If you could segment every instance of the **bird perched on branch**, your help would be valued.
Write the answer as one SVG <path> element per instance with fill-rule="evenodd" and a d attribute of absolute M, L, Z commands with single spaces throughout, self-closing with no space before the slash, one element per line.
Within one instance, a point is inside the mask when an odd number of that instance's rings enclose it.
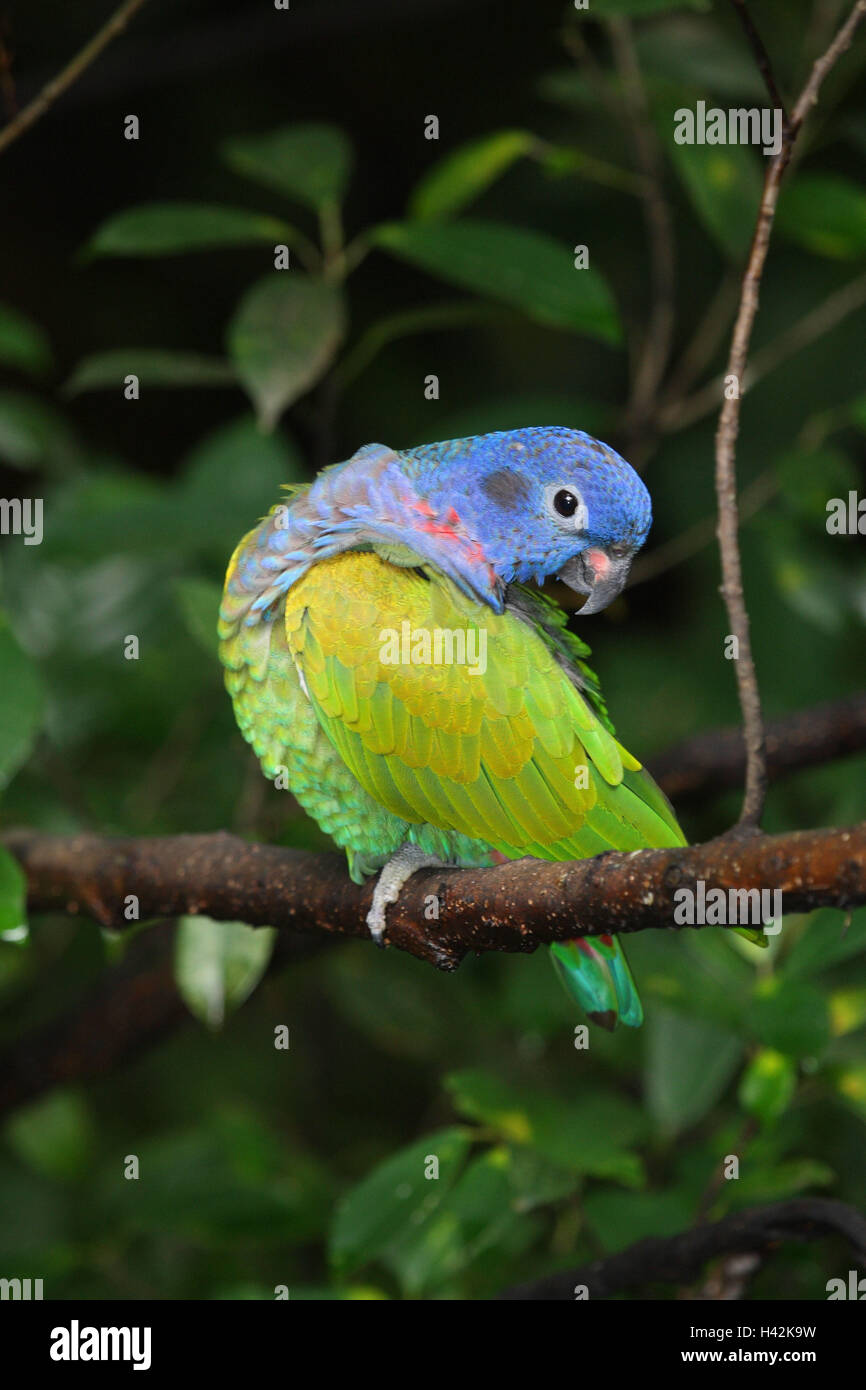
<path fill-rule="evenodd" d="M 412 873 L 423 866 L 477 866 L 525 856 L 564 862 L 606 852 L 686 843 L 664 793 L 616 739 L 584 642 L 567 629 L 564 611 L 528 583 L 556 576 L 587 597 L 580 616 L 599 612 L 623 590 L 633 553 L 644 543 L 651 524 L 651 501 L 642 480 L 615 451 L 581 432 L 563 428 L 526 428 L 396 451 L 375 443 L 320 473 L 311 485 L 293 489 L 241 542 L 230 561 L 219 618 L 220 650 L 238 723 L 269 778 L 282 778 L 300 803 L 345 852 L 354 881 L 379 873 L 367 924 L 379 943 L 386 928 L 386 911 Z M 608 1027 L 642 1022 L 642 1008 L 619 940 L 604 936 L 554 944 L 550 949 L 565 986 L 592 1019 Z"/>

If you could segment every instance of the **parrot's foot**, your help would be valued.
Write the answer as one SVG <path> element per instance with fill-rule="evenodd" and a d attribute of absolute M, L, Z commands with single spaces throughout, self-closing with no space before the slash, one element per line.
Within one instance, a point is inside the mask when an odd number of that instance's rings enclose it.
<path fill-rule="evenodd" d="M 445 862 L 422 850 L 418 846 L 406 843 L 387 862 L 382 869 L 375 887 L 372 905 L 366 919 L 372 938 L 379 946 L 383 946 L 383 937 L 386 926 L 386 908 L 397 901 L 404 885 L 415 872 L 425 867 L 436 868 L 446 867 Z"/>

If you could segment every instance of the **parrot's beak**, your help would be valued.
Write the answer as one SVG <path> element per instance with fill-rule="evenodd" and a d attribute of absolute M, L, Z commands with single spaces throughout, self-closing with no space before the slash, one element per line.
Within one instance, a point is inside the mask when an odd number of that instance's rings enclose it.
<path fill-rule="evenodd" d="M 560 572 L 560 579 L 576 592 L 590 595 L 580 611 L 581 617 L 602 611 L 621 593 L 628 579 L 632 556 L 628 554 L 621 556 L 612 556 L 597 548 L 589 548 L 567 562 Z"/>

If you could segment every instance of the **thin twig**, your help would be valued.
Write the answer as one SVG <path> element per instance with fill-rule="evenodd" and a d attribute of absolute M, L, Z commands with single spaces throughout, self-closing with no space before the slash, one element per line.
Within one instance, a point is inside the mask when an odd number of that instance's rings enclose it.
<path fill-rule="evenodd" d="M 746 7 L 745 0 L 731 0 L 753 50 L 756 62 L 763 77 L 773 107 L 782 110 L 783 124 L 786 128 L 788 122 L 787 113 L 776 83 L 767 51 Z"/>
<path fill-rule="evenodd" d="M 104 25 L 54 79 L 0 131 L 0 154 L 40 119 L 61 96 L 65 93 L 111 42 L 116 37 L 125 29 L 135 14 L 144 4 L 146 0 L 125 0 Z"/>
<path fill-rule="evenodd" d="M 716 487 L 723 596 L 732 633 L 738 640 L 736 671 L 747 753 L 745 796 L 738 824 L 754 828 L 760 820 L 766 792 L 766 755 L 759 688 L 751 649 L 749 620 L 743 593 L 739 546 L 736 471 L 736 446 L 739 429 L 741 393 L 739 387 L 744 378 L 759 294 L 781 183 L 795 141 L 809 110 L 816 103 L 823 79 L 843 52 L 849 47 L 857 27 L 866 12 L 866 0 L 859 0 L 825 53 L 815 63 L 783 133 L 782 148 L 768 165 L 725 374 L 726 381 L 736 383 L 736 390 L 725 396 L 716 434 Z"/>

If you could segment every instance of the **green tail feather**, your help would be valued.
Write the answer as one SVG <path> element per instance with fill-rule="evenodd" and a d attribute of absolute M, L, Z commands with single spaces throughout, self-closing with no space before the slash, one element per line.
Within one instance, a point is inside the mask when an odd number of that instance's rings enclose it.
<path fill-rule="evenodd" d="M 605 935 L 554 943 L 550 948 L 555 969 L 569 996 L 574 999 L 593 1021 L 610 1030 L 620 1021 L 627 1026 L 639 1027 L 643 1020 L 643 1009 L 622 947 L 617 938 Z"/>

